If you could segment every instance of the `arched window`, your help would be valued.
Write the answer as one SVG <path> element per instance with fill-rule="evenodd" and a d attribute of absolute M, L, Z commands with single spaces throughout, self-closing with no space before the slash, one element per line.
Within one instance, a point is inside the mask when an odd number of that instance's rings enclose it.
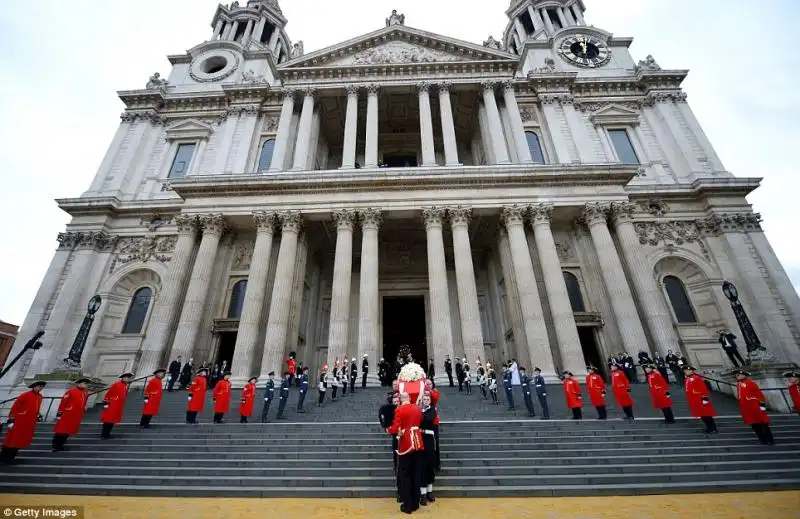
<path fill-rule="evenodd" d="M 270 167 L 274 149 L 275 140 L 271 139 L 264 142 L 262 146 L 261 152 L 259 157 L 258 168 L 258 172 L 267 171 Z"/>
<path fill-rule="evenodd" d="M 137 290 L 134 295 L 129 308 L 122 330 L 121 334 L 141 334 L 152 297 L 152 290 L 148 287 L 144 287 Z"/>
<path fill-rule="evenodd" d="M 232 290 L 228 312 L 228 318 L 240 318 L 242 312 L 247 284 L 247 280 L 241 280 L 234 285 Z"/>
<path fill-rule="evenodd" d="M 684 285 L 680 279 L 674 276 L 667 276 L 662 280 L 678 323 L 696 323 L 697 319 L 689 298 Z"/>
<path fill-rule="evenodd" d="M 531 156 L 534 163 L 543 164 L 545 163 L 544 157 L 539 137 L 535 132 L 528 131 L 526 134 L 526 138 Z"/>
<path fill-rule="evenodd" d="M 585 307 L 577 277 L 572 273 L 564 271 L 563 275 L 571 305 L 573 312 L 586 312 Z"/>

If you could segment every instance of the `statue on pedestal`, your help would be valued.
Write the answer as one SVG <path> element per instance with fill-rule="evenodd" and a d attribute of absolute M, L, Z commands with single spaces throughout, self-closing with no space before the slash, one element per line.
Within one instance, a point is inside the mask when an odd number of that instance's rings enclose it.
<path fill-rule="evenodd" d="M 387 27 L 395 25 L 404 25 L 405 18 L 405 14 L 398 14 L 396 10 L 392 10 L 390 17 L 386 19 L 386 25 Z"/>
<path fill-rule="evenodd" d="M 146 90 L 159 90 L 164 88 L 168 85 L 168 81 L 164 79 L 161 79 L 159 72 L 155 72 L 153 76 L 150 77 L 146 85 Z"/>

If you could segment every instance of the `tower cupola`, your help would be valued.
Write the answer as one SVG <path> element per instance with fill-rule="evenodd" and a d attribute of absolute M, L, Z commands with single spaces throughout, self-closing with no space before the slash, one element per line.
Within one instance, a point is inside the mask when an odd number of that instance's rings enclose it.
<path fill-rule="evenodd" d="M 252 47 L 267 49 L 273 54 L 276 63 L 281 63 L 298 54 L 297 44 L 293 47 L 285 29 L 287 20 L 283 15 L 277 0 L 249 0 L 243 6 L 237 0 L 228 5 L 220 5 L 217 10 L 212 21 L 213 33 L 212 40 L 236 41 L 246 48 Z M 298 42 L 301 50 L 302 43 Z"/>
<path fill-rule="evenodd" d="M 521 52 L 524 42 L 529 39 L 546 39 L 563 29 L 570 27 L 586 25 L 583 16 L 585 10 L 582 0 L 511 0 L 510 8 L 505 12 L 511 20 L 504 33 L 503 42 L 505 49 L 517 55 Z"/>

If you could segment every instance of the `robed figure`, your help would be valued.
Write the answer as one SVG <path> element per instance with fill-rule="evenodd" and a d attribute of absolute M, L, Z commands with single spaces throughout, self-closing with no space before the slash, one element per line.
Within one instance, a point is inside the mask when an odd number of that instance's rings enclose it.
<path fill-rule="evenodd" d="M 100 418 L 102 424 L 101 435 L 101 439 L 109 439 L 114 425 L 122 421 L 125 405 L 127 398 L 129 384 L 134 375 L 131 373 L 124 373 L 119 380 L 110 386 L 105 395 L 103 402 L 103 411 Z"/>
<path fill-rule="evenodd" d="M 762 444 L 775 444 L 769 424 L 770 420 L 767 412 L 766 399 L 762 391 L 757 383 L 749 378 L 749 373 L 741 369 L 733 371 L 737 379 L 737 392 L 741 415 L 745 424 L 750 425 Z"/>
<path fill-rule="evenodd" d="M 646 380 L 649 387 L 653 408 L 661 410 L 665 418 L 666 423 L 675 423 L 674 415 L 672 411 L 672 401 L 668 383 L 656 366 L 652 364 L 644 365 L 646 376 Z"/>
<path fill-rule="evenodd" d="M 216 385 L 213 392 L 214 410 L 214 423 L 223 423 L 223 416 L 229 411 L 231 396 L 231 384 L 230 380 L 231 372 L 223 372 L 223 378 Z"/>
<path fill-rule="evenodd" d="M 166 374 L 166 369 L 161 368 L 154 372 L 154 377 L 147 382 L 144 392 L 144 405 L 140 422 L 140 426 L 144 428 L 149 428 L 152 417 L 158 414 L 163 396 L 163 379 Z"/>
<path fill-rule="evenodd" d="M 408 395 L 404 393 L 401 405 L 397 408 L 392 425 L 387 430 L 388 434 L 399 437 L 397 450 L 398 460 L 397 469 L 398 473 L 399 495 L 401 502 L 401 511 L 408 513 L 418 509 L 421 494 L 420 490 L 421 482 L 421 468 L 416 454 L 424 448 L 419 427 L 423 416 L 420 407 L 415 404 L 411 404 Z"/>
<path fill-rule="evenodd" d="M 240 423 L 247 423 L 249 417 L 253 415 L 256 392 L 257 377 L 251 377 L 243 389 L 239 411 L 240 415 Z"/>
<path fill-rule="evenodd" d="M 197 373 L 197 375 L 191 383 L 188 389 L 188 400 L 186 422 L 190 424 L 197 424 L 196 418 L 198 413 L 204 409 L 205 394 L 207 387 L 207 382 L 206 378 L 209 371 L 205 368 L 201 368 Z"/>
<path fill-rule="evenodd" d="M 68 438 L 77 434 L 84 415 L 88 398 L 88 392 L 87 385 L 91 380 L 82 378 L 75 381 L 74 386 L 66 391 L 62 397 L 58 410 L 56 424 L 54 428 L 54 436 L 52 442 L 52 447 L 53 451 L 59 451 L 64 450 Z"/>
<path fill-rule="evenodd" d="M 588 372 L 586 380 L 587 393 L 588 393 L 592 406 L 596 408 L 598 415 L 598 419 L 603 420 L 607 419 L 606 400 L 605 402 L 606 390 L 606 384 L 602 377 L 594 367 L 590 366 L 586 368 Z"/>
<path fill-rule="evenodd" d="M 631 396 L 631 380 L 628 375 L 617 369 L 612 366 L 611 386 L 617 403 L 623 410 L 627 419 L 634 419 L 633 408 L 634 402 Z"/>
<path fill-rule="evenodd" d="M 582 413 L 581 409 L 583 405 L 580 385 L 571 372 L 565 372 L 564 375 L 563 385 L 567 407 L 571 410 L 574 419 L 578 420 L 582 419 Z"/>
<path fill-rule="evenodd" d="M 6 425 L 7 431 L 0 450 L 0 463 L 11 463 L 21 449 L 31 446 L 37 423 L 41 420 L 39 414 L 43 398 L 41 392 L 47 382 L 37 381 L 29 385 L 29 390 L 17 397 L 11 407 Z"/>
<path fill-rule="evenodd" d="M 695 368 L 688 365 L 684 367 L 685 383 L 685 392 L 692 416 L 700 418 L 704 423 L 706 427 L 704 432 L 707 434 L 717 433 L 717 427 L 714 418 L 717 414 L 710 398 L 709 390 L 704 380 L 700 376 L 695 373 Z"/>

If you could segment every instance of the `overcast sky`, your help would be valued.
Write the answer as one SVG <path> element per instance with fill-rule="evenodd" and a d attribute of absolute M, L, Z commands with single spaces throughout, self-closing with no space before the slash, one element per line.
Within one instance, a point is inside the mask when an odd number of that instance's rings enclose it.
<path fill-rule="evenodd" d="M 93 1 L 38 0 L 34 1 L 4 1 L 0 14 L 0 69 L 4 78 L 0 82 L 0 176 L 0 217 L 4 223 L 0 241 L 0 319 L 21 325 L 51 260 L 58 232 L 63 231 L 69 217 L 58 209 L 52 199 L 78 196 L 87 189 L 118 126 L 123 107 L 115 91 L 143 88 L 152 72 L 170 73 L 167 55 L 181 52 L 211 37 L 210 23 L 217 4 L 214 0 L 115 0 Z M 764 177 L 763 186 L 748 199 L 763 216 L 766 233 L 797 288 L 800 284 L 800 258 L 794 193 L 800 193 L 800 174 L 796 165 L 800 134 L 799 59 L 796 22 L 800 19 L 800 3 L 796 0 L 585 0 L 587 23 L 634 40 L 631 50 L 636 60 L 652 53 L 662 67 L 692 70 L 684 85 L 690 103 L 727 169 L 738 176 Z M 504 13 L 510 1 L 416 0 L 281 0 L 281 7 L 289 22 L 287 30 L 293 41 L 303 40 L 306 53 L 381 28 L 392 8 L 405 15 L 409 26 L 480 44 L 490 33 L 499 40 L 508 21 Z"/>

